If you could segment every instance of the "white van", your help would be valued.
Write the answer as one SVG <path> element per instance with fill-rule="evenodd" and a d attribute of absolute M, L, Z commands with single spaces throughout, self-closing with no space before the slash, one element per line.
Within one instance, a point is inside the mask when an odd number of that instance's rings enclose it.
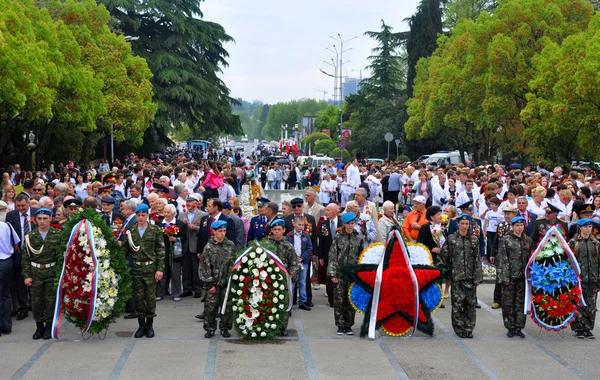
<path fill-rule="evenodd" d="M 319 168 L 323 164 L 334 164 L 336 159 L 319 154 L 308 157 L 305 161 L 309 168 Z"/>
<path fill-rule="evenodd" d="M 465 162 L 469 161 L 468 153 L 465 153 L 464 160 L 460 159 L 460 151 L 439 151 L 430 155 L 424 162 L 427 164 L 434 164 L 438 165 L 446 164 L 444 165 L 453 164 L 457 164 L 460 162 Z"/>

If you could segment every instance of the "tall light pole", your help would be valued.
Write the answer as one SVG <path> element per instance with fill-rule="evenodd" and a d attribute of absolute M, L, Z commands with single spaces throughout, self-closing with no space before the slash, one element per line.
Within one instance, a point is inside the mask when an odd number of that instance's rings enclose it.
<path fill-rule="evenodd" d="M 334 67 L 335 71 L 334 82 L 334 105 L 336 104 L 338 92 L 337 84 L 338 70 L 339 56 L 339 52 L 337 49 L 336 45 L 333 45 L 333 51 L 331 48 L 327 47 L 325 49 L 329 51 L 336 55 L 336 56 L 335 60 L 331 59 L 331 60 L 333 64 L 329 63 L 328 64 L 333 67 Z M 340 72 L 341 74 L 341 69 Z"/>
<path fill-rule="evenodd" d="M 329 37 L 340 43 L 340 71 L 340 134 L 342 127 L 342 108 L 344 96 L 343 95 L 343 85 L 342 80 L 343 76 L 342 73 L 343 63 L 344 43 L 351 41 L 358 38 L 357 36 L 351 38 L 346 40 L 343 40 L 339 32 L 336 38 L 332 36 Z M 351 50 L 351 48 L 345 51 Z"/>

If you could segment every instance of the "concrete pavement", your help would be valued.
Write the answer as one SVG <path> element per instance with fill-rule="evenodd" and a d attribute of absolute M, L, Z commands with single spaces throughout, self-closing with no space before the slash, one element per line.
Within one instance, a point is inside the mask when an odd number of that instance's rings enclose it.
<path fill-rule="evenodd" d="M 597 361 L 600 340 L 577 340 L 569 329 L 560 334 L 542 331 L 528 319 L 524 339 L 506 337 L 499 310 L 491 310 L 493 284 L 482 284 L 478 290 L 483 308 L 477 311 L 477 324 L 473 339 L 459 339 L 452 333 L 449 302 L 434 315 L 435 331 L 433 338 L 419 333 L 414 337 L 391 338 L 384 334 L 374 341 L 357 337 L 362 315 L 357 313 L 354 336 L 336 336 L 332 310 L 327 304 L 323 289 L 313 292 L 316 306 L 310 313 L 295 309 L 289 323 L 289 336 L 272 342 L 246 342 L 237 337 L 205 339 L 202 323 L 193 317 L 203 309 L 198 299 L 185 298 L 178 304 L 167 298 L 159 302 L 155 321 L 156 339 L 136 339 L 132 337 L 138 321 L 121 319 L 110 328 L 105 339 L 101 341 L 96 335 L 85 341 L 71 324 L 62 327 L 60 341 L 32 341 L 34 326 L 31 316 L 22 321 L 14 321 L 12 334 L 0 336 L 0 379 L 198 379 L 228 379 L 253 378 L 278 379 L 450 379 L 600 379 L 600 367 Z"/>

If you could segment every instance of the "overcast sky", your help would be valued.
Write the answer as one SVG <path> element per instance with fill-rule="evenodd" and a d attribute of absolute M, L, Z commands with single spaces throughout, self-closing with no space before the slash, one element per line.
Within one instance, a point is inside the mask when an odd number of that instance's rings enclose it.
<path fill-rule="evenodd" d="M 376 31 L 380 30 L 382 19 L 397 32 L 407 30 L 409 26 L 401 21 L 415 13 L 419 0 L 302 0 L 298 1 L 282 0 L 256 0 L 252 2 L 237 0 L 206 0 L 201 6 L 205 20 L 220 23 L 237 42 L 225 46 L 229 53 L 229 67 L 225 68 L 223 77 L 233 97 L 251 101 L 255 99 L 268 103 L 304 98 L 323 99 L 323 94 L 313 88 L 328 90 L 327 98 L 333 97 L 333 79 L 321 73 L 318 69 L 324 69 L 333 75 L 333 68 L 329 68 L 323 61 L 329 61 L 336 56 L 325 49 L 335 44 L 339 46 L 330 36 L 336 37 L 339 32 L 344 41 L 355 36 L 359 38 L 345 44 L 344 49 L 353 48 L 343 55 L 344 61 L 350 60 L 345 66 L 348 75 L 358 77 L 360 72 L 368 63 L 367 58 L 375 42 L 362 34 L 367 30 Z M 369 76 L 364 71 L 362 76 Z"/>

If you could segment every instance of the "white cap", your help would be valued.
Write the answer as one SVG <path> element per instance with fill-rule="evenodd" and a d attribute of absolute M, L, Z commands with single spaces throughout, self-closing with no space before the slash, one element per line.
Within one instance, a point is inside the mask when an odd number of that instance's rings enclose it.
<path fill-rule="evenodd" d="M 420 195 L 413 198 L 413 202 L 417 202 L 425 204 L 426 202 L 426 198 L 424 196 Z"/>
<path fill-rule="evenodd" d="M 5 202 L 0 200 L 0 210 L 6 210 L 8 208 L 8 204 Z"/>

